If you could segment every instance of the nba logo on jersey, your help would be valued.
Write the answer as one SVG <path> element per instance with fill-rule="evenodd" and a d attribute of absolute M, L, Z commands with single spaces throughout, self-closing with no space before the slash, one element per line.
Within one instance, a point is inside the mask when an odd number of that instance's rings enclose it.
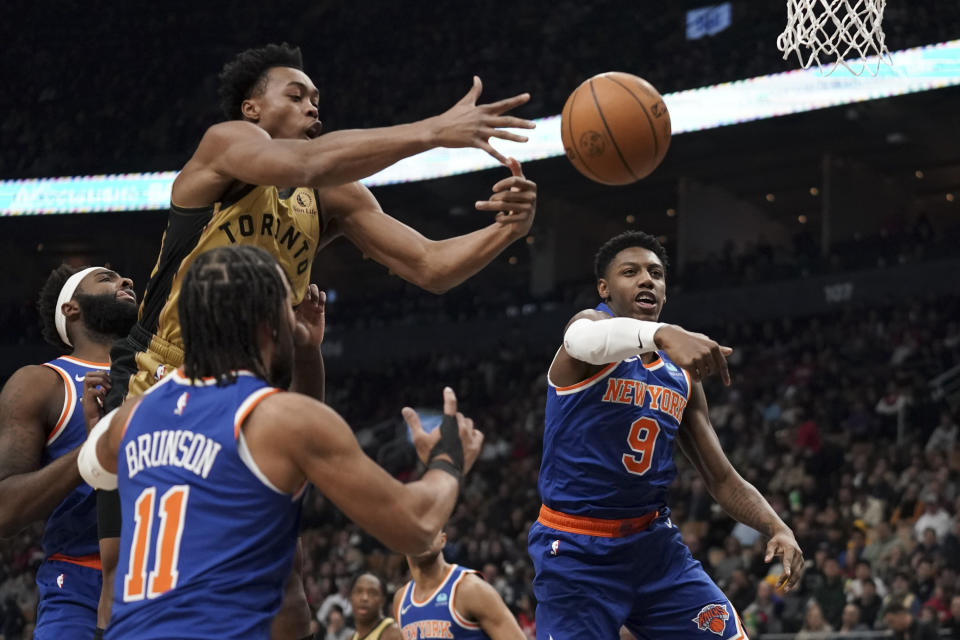
<path fill-rule="evenodd" d="M 65 577 L 63 573 L 60 573 L 57 578 L 56 581 L 58 588 L 62 589 L 63 587 L 64 581 L 64 577 Z"/>
<path fill-rule="evenodd" d="M 697 624 L 699 629 L 702 631 L 708 630 L 718 635 L 722 635 L 726 626 L 726 622 L 729 618 L 729 614 L 725 604 L 714 603 L 704 606 L 700 611 L 697 617 L 692 620 Z"/>
<path fill-rule="evenodd" d="M 558 555 L 559 549 L 559 545 L 560 541 L 557 539 L 552 542 L 551 547 L 551 555 L 555 555 L 554 556 Z"/>
<path fill-rule="evenodd" d="M 179 416 L 183 414 L 189 397 L 189 392 L 183 392 L 179 397 L 176 404 L 176 409 L 174 410 L 174 414 Z"/>

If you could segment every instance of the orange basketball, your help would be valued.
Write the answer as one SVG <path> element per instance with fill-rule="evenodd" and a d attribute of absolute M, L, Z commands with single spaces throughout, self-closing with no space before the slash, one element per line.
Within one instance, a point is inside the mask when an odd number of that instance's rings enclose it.
<path fill-rule="evenodd" d="M 669 147 L 671 136 L 670 115 L 660 94 L 650 83 L 634 75 L 621 72 L 606 72 L 588 79 L 572 92 L 563 109 L 561 119 L 561 134 L 565 153 L 577 170 L 590 179 L 604 184 L 621 185 L 632 183 L 649 175 L 662 161 Z"/>

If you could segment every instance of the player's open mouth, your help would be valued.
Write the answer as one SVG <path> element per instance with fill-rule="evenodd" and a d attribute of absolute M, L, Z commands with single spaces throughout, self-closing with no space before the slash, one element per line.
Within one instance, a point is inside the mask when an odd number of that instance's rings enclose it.
<path fill-rule="evenodd" d="M 635 302 L 641 309 L 648 310 L 653 310 L 656 308 L 657 304 L 655 296 L 651 293 L 647 292 L 642 292 L 635 297 Z"/>
<path fill-rule="evenodd" d="M 308 137 L 312 139 L 317 137 L 321 134 L 322 130 L 322 122 L 318 120 L 313 123 L 305 132 Z"/>

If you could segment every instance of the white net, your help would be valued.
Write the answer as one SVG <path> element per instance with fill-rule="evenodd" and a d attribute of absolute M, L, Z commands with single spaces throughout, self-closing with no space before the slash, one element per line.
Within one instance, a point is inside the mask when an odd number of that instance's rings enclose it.
<path fill-rule="evenodd" d="M 816 63 L 821 72 L 828 76 L 841 65 L 857 76 L 869 71 L 873 75 L 878 75 L 881 63 L 891 64 L 890 53 L 886 46 L 882 23 L 886 0 L 787 0 L 788 19 L 786 27 L 777 40 L 778 49 L 784 53 L 785 60 L 794 52 L 805 70 Z"/>

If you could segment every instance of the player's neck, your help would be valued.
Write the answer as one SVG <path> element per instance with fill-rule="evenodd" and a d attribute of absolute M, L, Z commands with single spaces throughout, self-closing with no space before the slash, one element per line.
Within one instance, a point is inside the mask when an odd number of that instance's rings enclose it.
<path fill-rule="evenodd" d="M 363 638 L 371 632 L 381 623 L 384 618 L 381 614 L 371 621 L 367 622 L 362 622 L 358 620 L 355 620 L 356 624 L 356 629 L 355 629 L 358 638 Z"/>
<path fill-rule="evenodd" d="M 75 347 L 69 355 L 72 357 L 89 362 L 102 363 L 106 363 L 110 361 L 110 349 L 114 340 L 113 338 L 101 340 L 97 339 L 92 339 L 84 334 L 74 339 Z"/>
<path fill-rule="evenodd" d="M 451 565 L 440 557 L 436 561 L 425 566 L 411 564 L 410 568 L 412 577 L 414 582 L 414 588 L 415 594 L 420 594 L 417 599 L 420 600 L 431 593 L 438 588 L 446 576 Z"/>

